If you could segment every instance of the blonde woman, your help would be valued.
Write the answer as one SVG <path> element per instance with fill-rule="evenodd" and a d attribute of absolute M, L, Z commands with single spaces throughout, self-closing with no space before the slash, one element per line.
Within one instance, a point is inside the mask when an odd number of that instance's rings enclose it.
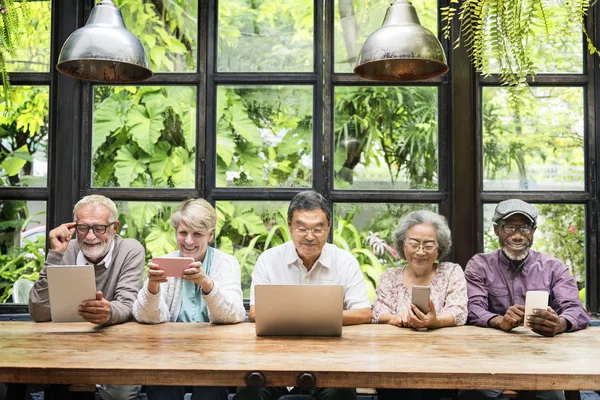
<path fill-rule="evenodd" d="M 245 318 L 245 310 L 243 305 L 239 262 L 233 257 L 208 245 L 214 238 L 217 216 L 215 209 L 204 199 L 187 199 L 169 219 L 176 232 L 178 250 L 166 255 L 170 257 L 192 257 L 194 260 L 185 271 L 182 278 L 167 277 L 157 264 L 150 262 L 148 266 L 148 277 L 133 306 L 133 315 L 138 322 L 153 324 L 165 322 L 207 322 L 223 324 L 243 322 Z M 148 399 L 183 399 L 186 391 L 184 387 L 153 386 L 148 389 Z M 227 399 L 227 390 L 223 387 L 193 387 L 192 392 L 192 399 Z"/>

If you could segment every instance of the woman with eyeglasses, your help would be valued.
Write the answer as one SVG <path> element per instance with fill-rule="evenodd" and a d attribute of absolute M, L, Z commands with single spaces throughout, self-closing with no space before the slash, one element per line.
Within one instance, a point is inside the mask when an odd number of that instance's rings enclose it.
<path fill-rule="evenodd" d="M 398 227 L 393 234 L 394 245 L 401 258 L 406 259 L 406 265 L 396 268 L 390 268 L 383 273 L 379 280 L 376 299 L 373 305 L 373 323 L 382 323 L 408 328 L 437 328 L 465 324 L 467 317 L 467 295 L 466 282 L 462 268 L 457 264 L 449 262 L 442 262 L 438 260 L 448 254 L 452 243 L 450 230 L 444 217 L 428 210 L 418 210 L 410 213 L 402 217 Z M 412 302 L 412 286 L 426 286 L 430 288 L 429 313 L 423 313 Z"/>
<path fill-rule="evenodd" d="M 165 322 L 207 322 L 223 324 L 243 322 L 245 318 L 245 311 L 242 298 L 240 265 L 234 257 L 212 247 L 208 244 L 214 239 L 217 217 L 215 209 L 204 199 L 188 199 L 181 204 L 169 220 L 175 229 L 178 250 L 165 256 L 172 257 L 190 257 L 194 260 L 183 273 L 183 277 L 168 277 L 158 264 L 152 262 L 148 263 L 148 277 L 133 306 L 133 315 L 138 322 L 154 324 Z M 147 393 L 148 399 L 183 399 L 186 392 L 186 387 L 170 386 L 151 386 Z M 191 387 L 192 399 L 227 399 L 228 393 L 226 387 Z"/>
<path fill-rule="evenodd" d="M 393 234 L 394 246 L 401 257 L 406 260 L 406 265 L 387 269 L 379 279 L 376 299 L 373 304 L 373 323 L 388 324 L 403 328 L 438 328 L 465 324 L 467 317 L 467 292 L 465 276 L 461 267 L 457 264 L 449 262 L 442 262 L 438 260 L 448 254 L 452 243 L 450 230 L 444 217 L 428 210 L 418 210 L 410 213 L 402 217 L 398 227 Z M 380 400 L 396 399 L 433 400 L 452 396 L 453 391 L 444 390 L 404 389 L 376 389 Z M 425 286 L 430 288 L 429 312 L 423 313 L 412 302 L 412 290 L 414 286 Z"/>

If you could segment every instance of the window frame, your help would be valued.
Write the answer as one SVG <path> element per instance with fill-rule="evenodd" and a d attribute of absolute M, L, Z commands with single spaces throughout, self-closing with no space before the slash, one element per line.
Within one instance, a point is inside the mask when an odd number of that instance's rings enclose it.
<path fill-rule="evenodd" d="M 600 149 L 596 127 L 600 125 L 600 70 L 597 59 L 584 48 L 584 74 L 545 74 L 537 76 L 531 86 L 583 86 L 585 95 L 585 190 L 576 192 L 502 191 L 483 191 L 481 106 L 483 87 L 500 85 L 498 76 L 480 77 L 472 69 L 465 48 L 452 49 L 452 44 L 458 33 L 458 26 L 453 26 L 451 40 L 441 40 L 451 71 L 444 76 L 406 85 L 438 86 L 438 189 L 401 191 L 377 190 L 340 190 L 333 187 L 333 136 L 334 92 L 336 86 L 391 85 L 365 80 L 349 73 L 334 73 L 334 25 L 335 5 L 333 1 L 314 0 L 314 71 L 310 73 L 216 73 L 218 0 L 199 0 L 197 55 L 197 71 L 189 73 L 158 73 L 142 85 L 191 85 L 197 88 L 197 106 L 196 187 L 188 189 L 95 188 L 91 186 L 91 137 L 94 84 L 61 75 L 55 68 L 62 45 L 70 34 L 85 24 L 95 1 L 52 0 L 51 71 L 44 73 L 10 73 L 12 85 L 48 85 L 50 89 L 48 160 L 48 183 L 46 188 L 0 187 L 0 200 L 38 200 L 47 202 L 47 230 L 71 219 L 72 207 L 82 195 L 103 194 L 117 201 L 138 200 L 142 197 L 149 201 L 179 201 L 189 197 L 203 197 L 212 203 L 229 200 L 289 200 L 301 189 L 283 188 L 216 188 L 216 108 L 215 99 L 218 85 L 225 84 L 308 84 L 314 87 L 313 114 L 313 189 L 323 194 L 332 203 L 436 203 L 448 220 L 454 236 L 454 248 L 448 258 L 464 267 L 472 255 L 483 250 L 483 233 L 490 221 L 483 221 L 483 205 L 515 196 L 534 203 L 584 203 L 586 211 L 586 307 L 598 316 L 600 289 L 598 283 L 600 246 L 598 232 L 600 223 L 598 184 Z M 600 43 L 597 6 L 589 9 L 587 28 L 593 35 L 595 43 Z M 438 7 L 448 6 L 449 0 L 438 0 Z M 442 26 L 441 16 L 438 12 L 438 26 Z M 0 311 L 8 306 L 0 305 Z"/>

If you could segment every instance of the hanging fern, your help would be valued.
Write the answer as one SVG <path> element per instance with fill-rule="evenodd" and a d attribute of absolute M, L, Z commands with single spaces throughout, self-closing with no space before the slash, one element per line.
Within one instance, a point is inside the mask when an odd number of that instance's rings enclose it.
<path fill-rule="evenodd" d="M 14 0 L 0 0 L 0 78 L 2 82 L 3 97 L 8 109 L 11 106 L 9 93 L 10 91 L 10 82 L 7 67 L 7 60 L 16 55 L 16 49 L 19 44 L 22 32 L 19 28 L 20 24 L 29 19 L 29 11 L 25 0 L 20 0 L 17 8 Z"/>
<path fill-rule="evenodd" d="M 566 21 L 560 21 L 562 25 L 574 24 L 580 26 L 585 35 L 588 49 L 593 54 L 600 54 L 592 42 L 585 28 L 585 18 L 590 7 L 589 0 L 450 0 L 449 6 L 441 8 L 444 24 L 442 31 L 445 38 L 450 37 L 452 23 L 457 19 L 460 24 L 460 33 L 454 44 L 454 48 L 464 45 L 476 71 L 488 77 L 493 72 L 499 72 L 501 85 L 508 86 L 514 104 L 518 103 L 518 98 L 522 91 L 528 88 L 527 76 L 535 77 L 537 69 L 532 59 L 532 48 L 539 42 L 534 27 L 541 27 L 547 36 L 552 35 L 547 18 L 549 8 L 553 4 L 565 9 Z M 493 71 L 489 60 L 494 60 L 497 64 Z"/>

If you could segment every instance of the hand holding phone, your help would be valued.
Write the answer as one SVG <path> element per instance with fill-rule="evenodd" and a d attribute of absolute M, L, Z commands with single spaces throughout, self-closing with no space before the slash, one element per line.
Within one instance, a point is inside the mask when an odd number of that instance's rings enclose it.
<path fill-rule="evenodd" d="M 411 302 L 424 314 L 429 314 L 429 309 L 430 287 L 428 286 L 412 286 L 412 298 Z"/>
<path fill-rule="evenodd" d="M 183 277 L 185 271 L 194 260 L 192 257 L 155 257 L 152 259 L 152 263 L 157 264 L 161 270 L 163 270 L 166 277 Z"/>
<path fill-rule="evenodd" d="M 524 317 L 524 326 L 527 326 L 527 316 L 532 315 L 533 313 L 533 309 L 538 309 L 547 310 L 548 306 L 548 300 L 549 294 L 545 291 L 527 291 L 526 294 L 525 310 Z"/>

